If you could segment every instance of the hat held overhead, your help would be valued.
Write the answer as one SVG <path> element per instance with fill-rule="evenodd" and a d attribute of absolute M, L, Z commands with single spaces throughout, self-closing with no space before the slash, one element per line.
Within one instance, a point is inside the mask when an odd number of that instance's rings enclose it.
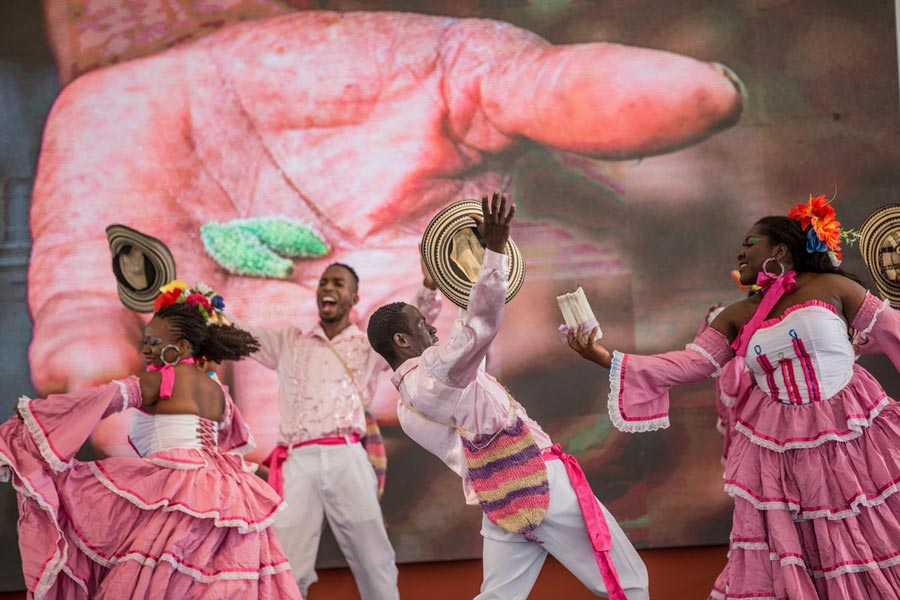
<path fill-rule="evenodd" d="M 153 312 L 154 304 L 160 288 L 176 278 L 176 269 L 174 257 L 166 245 L 160 240 L 120 224 L 111 224 L 106 230 L 112 257 L 112 269 L 118 285 L 119 298 L 126 307 L 137 312 L 148 313 Z"/>
<path fill-rule="evenodd" d="M 478 224 L 471 216 L 481 214 L 481 201 L 466 199 L 451 204 L 438 212 L 425 229 L 421 245 L 421 250 L 425 266 L 439 290 L 452 302 L 461 308 L 467 308 L 470 290 L 476 281 L 483 262 L 485 248 L 478 232 Z M 509 258 L 508 289 L 505 302 L 509 302 L 519 291 L 524 283 L 525 271 L 525 261 L 516 243 L 510 237 L 505 252 Z"/>

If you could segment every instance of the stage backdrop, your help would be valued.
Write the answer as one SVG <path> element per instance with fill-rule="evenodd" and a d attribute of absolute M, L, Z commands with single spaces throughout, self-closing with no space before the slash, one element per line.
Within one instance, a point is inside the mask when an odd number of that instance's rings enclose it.
<path fill-rule="evenodd" d="M 761 215 L 782 214 L 811 194 L 833 195 L 840 220 L 855 227 L 879 204 L 900 201 L 898 91 L 894 8 L 889 1 L 759 0 L 478 1 L 442 0 L 364 2 L 283 0 L 44 0 L 4 0 L 0 23 L 0 175 L 3 191 L 0 380 L 4 413 L 20 394 L 48 394 L 96 384 L 140 369 L 137 341 L 144 321 L 118 303 L 104 228 L 120 222 L 164 240 L 176 257 L 180 279 L 209 283 L 223 294 L 233 315 L 259 325 L 311 325 L 315 319 L 314 287 L 323 266 L 336 259 L 353 265 L 361 274 L 359 324 L 382 302 L 412 298 L 420 279 L 416 245 L 429 216 L 449 202 L 496 188 L 508 190 L 520 205 L 514 235 L 528 263 L 525 287 L 507 309 L 503 329 L 489 356 L 489 367 L 555 439 L 580 459 L 596 491 L 638 547 L 725 543 L 730 525 L 730 501 L 723 492 L 712 382 L 675 389 L 670 430 L 630 436 L 613 430 L 606 410 L 607 372 L 587 364 L 560 343 L 555 295 L 583 285 L 612 348 L 647 353 L 680 348 L 690 341 L 710 305 L 742 297 L 729 276 L 746 229 Z M 400 562 L 478 557 L 480 510 L 464 505 L 459 479 L 407 439 L 396 425 L 394 392 L 385 380 L 375 406 L 385 432 L 389 464 L 384 513 Z M 313 226 L 332 248 L 325 258 L 296 262 L 288 280 L 238 273 L 215 262 L 200 241 L 200 225 L 259 216 L 297 218 Z M 257 459 L 274 445 L 277 421 L 276 376 L 249 362 L 224 371 L 260 443 Z M 0 589 L 21 587 L 15 540 L 16 506 L 11 489 L 2 489 Z M 125 418 L 99 429 L 84 457 L 124 453 Z M 895 371 L 878 358 L 867 362 L 895 396 L 900 392 Z M 726 72 L 709 61 L 729 65 L 747 88 L 742 110 Z M 341 563 L 333 542 L 326 542 L 320 565 Z M 437 324 L 444 337 L 456 310 L 447 304 Z M 861 259 L 848 247 L 845 267 L 863 275 Z"/>

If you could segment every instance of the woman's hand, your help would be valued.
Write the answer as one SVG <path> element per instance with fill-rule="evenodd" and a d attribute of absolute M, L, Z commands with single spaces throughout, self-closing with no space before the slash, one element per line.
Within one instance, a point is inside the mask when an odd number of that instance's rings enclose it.
<path fill-rule="evenodd" d="M 612 357 L 611 353 L 595 339 L 599 331 L 599 327 L 593 328 L 589 333 L 584 331 L 584 325 L 579 325 L 577 329 L 568 328 L 568 343 L 571 348 L 585 359 L 596 363 L 605 368 L 610 368 Z"/>

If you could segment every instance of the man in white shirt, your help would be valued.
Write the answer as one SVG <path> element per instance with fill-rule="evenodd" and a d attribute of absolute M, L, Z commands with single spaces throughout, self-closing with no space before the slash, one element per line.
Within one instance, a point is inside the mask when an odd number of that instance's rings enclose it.
<path fill-rule="evenodd" d="M 458 318 L 448 341 L 438 346 L 436 331 L 416 307 L 401 303 L 386 305 L 372 315 L 368 328 L 369 343 L 395 370 L 392 380 L 402 396 L 397 412 L 403 431 L 462 477 L 467 503 L 478 504 L 460 437 L 490 436 L 510 426 L 517 416 L 528 428 L 546 463 L 550 500 L 544 519 L 528 536 L 503 530 L 485 516 L 482 524 L 484 579 L 478 600 L 526 599 L 549 552 L 594 593 L 618 599 L 636 600 L 649 598 L 647 572 L 643 562 L 611 514 L 596 500 L 574 458 L 567 456 L 481 366 L 489 347 L 500 327 L 507 288 L 508 259 L 504 252 L 515 207 L 495 193 L 491 201 L 483 195 L 480 236 L 486 247 L 484 262 L 470 294 L 467 310 Z"/>
<path fill-rule="evenodd" d="M 317 290 L 319 320 L 302 329 L 291 326 L 277 330 L 240 324 L 259 340 L 260 350 L 251 357 L 279 374 L 279 444 L 267 460 L 269 468 L 268 482 L 286 499 L 286 506 L 274 525 L 304 598 L 310 585 L 317 581 L 315 566 L 324 517 L 328 522 L 353 574 L 362 600 L 396 600 L 399 596 L 394 551 L 387 535 L 377 493 L 376 475 L 359 440 L 366 435 L 365 410 L 386 367 L 369 345 L 365 335 L 350 319 L 351 310 L 358 301 L 358 276 L 350 266 L 335 262 L 322 273 Z M 428 276 L 413 301 L 434 318 L 440 311 L 440 300 Z"/>

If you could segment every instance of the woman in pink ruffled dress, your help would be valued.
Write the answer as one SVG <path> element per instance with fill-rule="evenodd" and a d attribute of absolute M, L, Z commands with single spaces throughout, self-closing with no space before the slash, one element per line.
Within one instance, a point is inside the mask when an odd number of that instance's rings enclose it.
<path fill-rule="evenodd" d="M 720 375 L 721 368 L 737 356 L 752 376 L 749 395 L 732 406 L 732 429 L 725 464 L 725 489 L 735 500 L 728 562 L 709 597 L 717 599 L 900 599 L 900 406 L 886 395 L 880 384 L 856 362 L 855 344 L 871 340 L 900 370 L 900 315 L 887 304 L 868 293 L 856 279 L 837 268 L 842 232 L 826 199 L 819 197 L 793 208 L 788 217 L 765 217 L 750 228 L 738 257 L 742 285 L 759 284 L 762 292 L 728 307 L 684 350 L 653 356 L 611 353 L 594 340 L 594 333 L 570 332 L 570 344 L 580 355 L 610 369 L 609 415 L 618 429 L 632 433 L 668 427 L 669 387 Z"/>
<path fill-rule="evenodd" d="M 224 387 L 196 365 L 195 360 L 239 360 L 257 349 L 256 340 L 246 332 L 220 321 L 221 298 L 173 282 L 157 300 L 158 310 L 145 329 L 143 349 L 148 371 L 89 390 L 37 399 L 20 398 L 17 415 L 0 426 L 0 478 L 11 481 L 18 494 L 20 551 L 29 598 L 192 599 L 301 598 L 281 547 L 271 527 L 281 499 L 251 469 L 240 454 L 253 447 L 252 437 Z M 132 422 L 130 440 L 139 457 L 116 457 L 90 462 L 73 459 L 100 419 L 131 407 L 139 409 Z"/>

